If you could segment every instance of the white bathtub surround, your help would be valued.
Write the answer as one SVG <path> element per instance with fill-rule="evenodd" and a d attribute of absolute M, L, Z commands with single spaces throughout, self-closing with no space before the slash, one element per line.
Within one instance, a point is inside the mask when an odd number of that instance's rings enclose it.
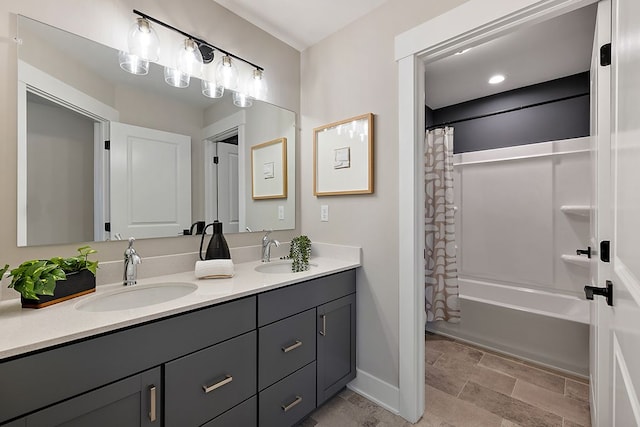
<path fill-rule="evenodd" d="M 429 321 L 443 320 L 457 324 L 460 319 L 460 307 L 458 299 L 458 279 L 456 259 L 454 188 L 453 159 L 453 146 L 454 128 L 446 127 L 427 131 L 425 138 L 425 207 L 425 310 Z"/>
<path fill-rule="evenodd" d="M 0 303 L 0 359 L 24 353 L 161 318 L 171 315 L 250 295 L 360 266 L 360 248 L 355 247 L 341 248 L 337 253 L 350 253 L 346 260 L 330 257 L 332 245 L 317 244 L 324 256 L 312 256 L 311 262 L 315 267 L 305 272 L 282 274 L 263 273 L 255 270 L 257 266 L 263 265 L 259 259 L 260 253 L 259 247 L 253 260 L 236 263 L 234 278 L 214 280 L 197 280 L 193 268 L 195 260 L 193 257 L 188 271 L 141 278 L 135 286 L 159 283 L 189 283 L 198 286 L 194 292 L 170 301 L 133 309 L 115 311 L 93 312 L 77 310 L 75 306 L 102 294 L 122 290 L 121 270 L 115 283 L 98 286 L 95 293 L 63 302 L 47 308 L 35 310 L 22 309 L 19 300 L 13 299 Z M 154 257 L 146 260 L 155 266 L 172 257 Z M 186 266 L 184 262 L 191 254 L 183 254 L 173 266 Z M 240 249 L 237 258 L 242 259 L 244 255 L 254 253 L 253 249 Z"/>
<path fill-rule="evenodd" d="M 589 280 L 588 258 L 576 256 L 576 249 L 585 249 L 589 243 L 590 175 L 589 162 L 589 138 L 571 139 L 454 155 L 456 194 L 456 234 L 461 306 L 461 321 L 458 326 L 439 322 L 427 324 L 428 330 L 454 337 L 578 375 L 588 374 L 589 308 L 584 298 L 582 288 Z"/>

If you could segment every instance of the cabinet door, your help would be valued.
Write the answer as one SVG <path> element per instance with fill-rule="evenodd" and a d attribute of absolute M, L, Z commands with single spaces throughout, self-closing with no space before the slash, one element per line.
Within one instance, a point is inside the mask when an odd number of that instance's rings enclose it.
<path fill-rule="evenodd" d="M 54 425 L 68 427 L 84 427 L 88 426 L 97 427 L 128 427 L 143 426 L 150 427 L 162 425 L 160 404 L 161 400 L 161 373 L 160 368 L 156 368 L 103 387 L 40 411 L 26 417 L 26 425 L 30 427 L 46 427 Z"/>
<path fill-rule="evenodd" d="M 355 293 L 317 307 L 317 406 L 319 406 L 339 391 L 356 376 L 356 355 L 355 326 L 356 304 Z"/>

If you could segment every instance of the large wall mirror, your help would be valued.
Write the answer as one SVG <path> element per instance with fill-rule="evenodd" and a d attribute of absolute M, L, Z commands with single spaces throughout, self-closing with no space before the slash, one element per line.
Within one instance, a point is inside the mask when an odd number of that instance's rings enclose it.
<path fill-rule="evenodd" d="M 249 108 L 236 107 L 228 90 L 221 99 L 203 97 L 200 80 L 192 78 L 188 88 L 173 88 L 164 82 L 163 67 L 152 63 L 148 75 L 138 76 L 124 72 L 119 67 L 117 50 L 28 18 L 18 15 L 18 247 L 42 245 L 138 238 L 181 236 L 198 221 L 212 222 L 217 219 L 223 223 L 224 232 L 295 229 L 295 162 L 296 132 L 295 113 L 255 99 Z M 252 199 L 251 155 L 252 147 L 281 138 L 287 139 L 284 177 L 264 176 L 264 179 L 287 179 L 287 197 L 274 199 Z"/>

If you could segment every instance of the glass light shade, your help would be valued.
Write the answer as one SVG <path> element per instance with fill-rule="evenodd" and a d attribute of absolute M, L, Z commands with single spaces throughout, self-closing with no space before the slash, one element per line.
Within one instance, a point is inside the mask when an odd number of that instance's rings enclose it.
<path fill-rule="evenodd" d="M 153 62 L 158 61 L 159 57 L 160 44 L 158 36 L 148 20 L 144 18 L 137 18 L 136 22 L 132 25 L 128 34 L 128 41 L 129 53 L 135 55 L 140 59 Z"/>
<path fill-rule="evenodd" d="M 177 54 L 176 67 L 180 72 L 193 76 L 201 76 L 203 69 L 203 58 L 196 42 L 191 39 L 185 39 L 183 43 L 181 44 Z"/>
<path fill-rule="evenodd" d="M 246 83 L 245 88 L 250 96 L 256 99 L 265 101 L 268 89 L 266 80 L 264 77 L 264 71 L 259 69 L 254 69 L 252 73 L 249 76 Z"/>
<path fill-rule="evenodd" d="M 225 55 L 220 62 L 217 67 L 216 72 L 216 81 L 218 82 L 227 89 L 233 90 L 237 88 L 238 84 L 238 71 L 237 67 L 233 64 L 231 56 Z"/>
<path fill-rule="evenodd" d="M 123 51 L 119 51 L 119 64 L 122 69 L 132 74 L 139 75 L 144 75 L 148 74 L 149 68 L 149 61 L 143 60 L 137 56 Z"/>
<path fill-rule="evenodd" d="M 243 108 L 247 108 L 252 106 L 253 105 L 253 101 L 251 97 L 246 94 L 239 92 L 234 92 L 233 95 L 233 102 L 235 106 Z"/>
<path fill-rule="evenodd" d="M 202 94 L 210 98 L 221 98 L 224 94 L 224 86 L 220 85 L 215 82 L 211 82 L 206 80 L 202 80 L 201 83 L 202 90 Z"/>
<path fill-rule="evenodd" d="M 171 86 L 178 88 L 185 88 L 189 86 L 190 80 L 190 75 L 182 72 L 176 69 L 168 67 L 164 67 L 164 74 L 165 82 Z"/>

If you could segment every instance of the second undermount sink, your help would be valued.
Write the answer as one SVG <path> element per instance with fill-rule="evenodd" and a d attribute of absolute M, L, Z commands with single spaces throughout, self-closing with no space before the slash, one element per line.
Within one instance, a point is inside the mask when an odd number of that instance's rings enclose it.
<path fill-rule="evenodd" d="M 134 285 L 111 292 L 94 296 L 77 304 L 75 308 L 80 311 L 95 312 L 116 311 L 144 307 L 169 301 L 185 296 L 192 293 L 197 289 L 197 285 L 190 283 L 174 282 L 143 285 Z"/>
<path fill-rule="evenodd" d="M 292 260 L 280 260 L 261 264 L 255 267 L 255 271 L 263 273 L 278 274 L 297 274 L 292 272 Z M 309 270 L 313 270 L 318 264 L 309 263 Z"/>

